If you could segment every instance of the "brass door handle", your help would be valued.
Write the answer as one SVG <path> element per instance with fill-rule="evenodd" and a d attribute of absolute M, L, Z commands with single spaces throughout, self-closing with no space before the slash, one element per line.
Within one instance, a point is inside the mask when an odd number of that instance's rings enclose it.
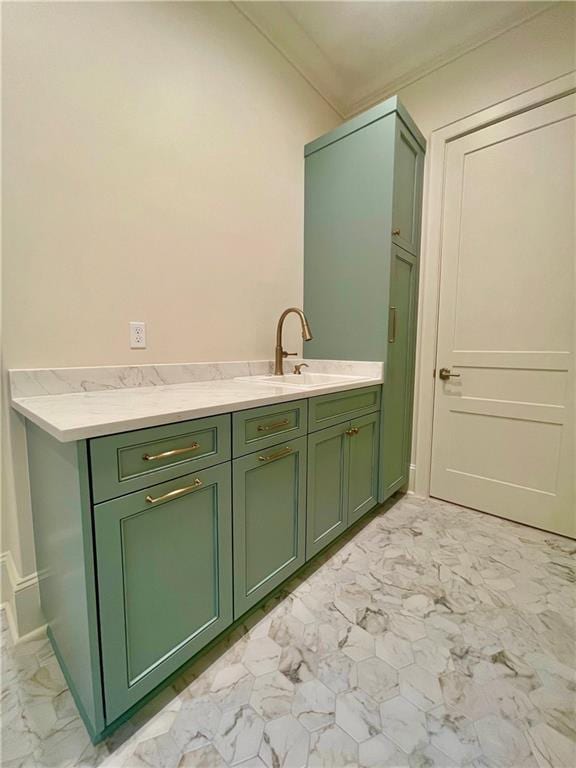
<path fill-rule="evenodd" d="M 397 308 L 394 306 L 389 306 L 389 320 L 388 343 L 395 343 L 396 337 L 396 328 Z"/>
<path fill-rule="evenodd" d="M 198 478 L 194 480 L 192 485 L 180 488 L 155 498 L 149 495 L 145 497 L 146 502 L 151 503 L 156 503 L 168 500 L 190 492 L 202 486 L 203 482 Z"/>
<path fill-rule="evenodd" d="M 268 425 L 258 425 L 257 430 L 259 432 L 264 432 L 269 431 L 283 427 L 289 425 L 289 419 L 284 419 L 284 420 Z"/>
<path fill-rule="evenodd" d="M 154 455 L 145 454 L 141 457 L 145 461 L 153 461 L 168 458 L 174 456 L 185 454 L 196 450 L 200 447 L 200 443 L 194 442 L 190 446 L 182 448 L 176 449 L 171 450 Z"/>
<path fill-rule="evenodd" d="M 395 229 L 392 231 L 392 235 L 395 236 L 400 236 L 401 232 L 401 230 L 399 229 Z"/>
<path fill-rule="evenodd" d="M 451 373 L 451 372 L 449 368 L 441 368 L 439 371 L 439 378 L 443 380 L 448 380 L 451 378 L 459 378 L 461 374 L 457 374 Z"/>
<path fill-rule="evenodd" d="M 292 453 L 294 449 L 287 447 L 275 453 L 266 456 L 262 455 L 258 456 L 258 461 L 265 462 L 273 461 L 279 459 L 288 455 Z"/>

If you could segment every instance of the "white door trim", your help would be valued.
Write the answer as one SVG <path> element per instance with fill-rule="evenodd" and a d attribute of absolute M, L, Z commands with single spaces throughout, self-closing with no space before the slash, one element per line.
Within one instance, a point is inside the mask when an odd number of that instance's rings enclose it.
<path fill-rule="evenodd" d="M 449 142 L 461 136 L 563 96 L 576 92 L 576 71 L 574 71 L 439 129 L 433 132 L 427 146 L 424 186 L 424 194 L 420 282 L 415 405 L 414 422 L 416 426 L 414 460 L 415 465 L 414 494 L 428 498 L 430 491 L 435 380 L 433 374 L 436 360 L 441 259 L 443 198 L 446 147 Z"/>

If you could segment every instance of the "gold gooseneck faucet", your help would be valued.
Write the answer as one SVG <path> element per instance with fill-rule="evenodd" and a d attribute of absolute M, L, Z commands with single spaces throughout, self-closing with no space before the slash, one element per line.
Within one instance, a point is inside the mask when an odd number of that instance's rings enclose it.
<path fill-rule="evenodd" d="M 302 332 L 302 337 L 306 342 L 313 338 L 308 322 L 302 310 L 292 307 L 285 310 L 281 315 L 278 322 L 276 334 L 275 361 L 275 366 L 274 375 L 283 375 L 283 360 L 288 356 L 296 356 L 298 353 L 289 353 L 284 350 L 282 344 L 282 339 L 283 325 L 286 318 L 290 313 L 296 313 L 300 319 Z"/>

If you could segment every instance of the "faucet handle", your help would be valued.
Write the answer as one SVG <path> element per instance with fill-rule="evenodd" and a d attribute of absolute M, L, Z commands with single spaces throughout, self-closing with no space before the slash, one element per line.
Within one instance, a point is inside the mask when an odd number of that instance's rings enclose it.
<path fill-rule="evenodd" d="M 282 357 L 285 358 L 289 356 L 298 356 L 298 353 L 296 352 L 292 353 L 284 350 L 282 352 Z"/>

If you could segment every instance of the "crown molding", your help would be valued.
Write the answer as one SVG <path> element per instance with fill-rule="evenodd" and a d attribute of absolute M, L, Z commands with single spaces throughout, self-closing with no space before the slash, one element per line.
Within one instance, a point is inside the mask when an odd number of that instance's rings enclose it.
<path fill-rule="evenodd" d="M 333 65 L 287 10 L 277 3 L 243 1 L 231 3 L 273 46 L 341 117 L 346 117 L 348 112 L 343 86 Z"/>
<path fill-rule="evenodd" d="M 282 4 L 245 0 L 232 3 L 236 8 L 278 51 L 343 119 L 347 119 L 383 100 L 474 50 L 557 6 L 557 2 L 534 2 L 532 8 L 515 21 L 499 26 L 488 33 L 480 34 L 463 45 L 456 47 L 397 78 L 383 83 L 374 88 L 352 90 L 347 88 L 334 65 Z"/>
<path fill-rule="evenodd" d="M 479 35 L 465 44 L 452 49 L 445 54 L 434 58 L 420 67 L 415 68 L 405 75 L 390 81 L 382 86 L 358 95 L 349 102 L 347 117 L 353 116 L 398 93 L 399 90 L 415 83 L 427 76 L 501 36 L 550 10 L 558 4 L 557 2 L 551 3 L 533 2 L 536 9 L 528 12 L 520 18 L 506 25 L 501 26 L 498 30 L 488 34 Z"/>

